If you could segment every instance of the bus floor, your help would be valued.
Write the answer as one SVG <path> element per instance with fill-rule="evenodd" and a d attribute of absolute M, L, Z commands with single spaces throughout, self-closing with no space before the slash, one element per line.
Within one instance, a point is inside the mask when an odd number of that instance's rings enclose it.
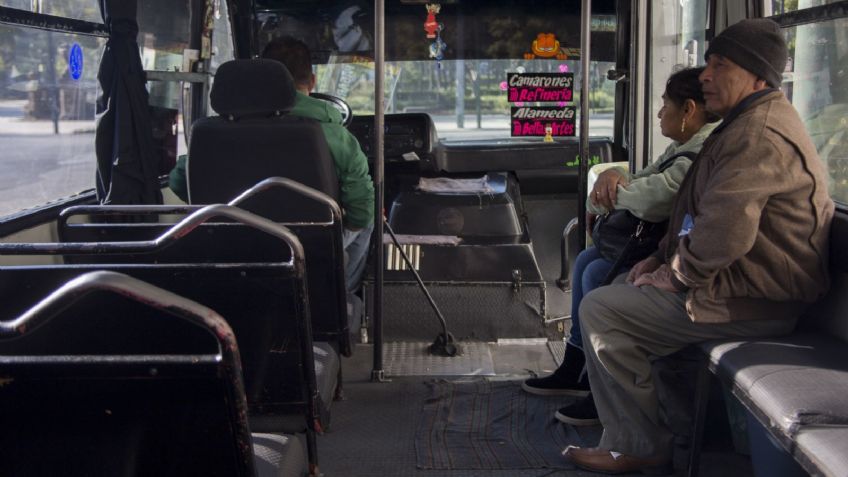
<path fill-rule="evenodd" d="M 321 473 L 329 477 L 388 476 L 454 477 L 510 476 L 521 477 L 561 476 L 578 477 L 598 475 L 575 469 L 559 456 L 560 447 L 554 449 L 552 465 L 523 468 L 515 462 L 501 461 L 496 465 L 443 465 L 422 465 L 420 436 L 422 427 L 431 416 L 426 415 L 425 407 L 434 405 L 433 383 L 460 386 L 464 383 L 506 383 L 515 389 L 513 397 L 529 402 L 534 399 L 555 399 L 521 395 L 520 382 L 532 373 L 545 374 L 555 368 L 554 354 L 546 343 L 531 342 L 527 343 L 477 343 L 466 347 L 469 353 L 478 353 L 482 345 L 492 357 L 493 369 L 488 376 L 472 375 L 446 375 L 425 356 L 421 359 L 431 363 L 430 374 L 386 376 L 386 382 L 372 382 L 372 346 L 359 344 L 353 357 L 343 360 L 344 397 L 333 404 L 331 427 L 318 437 L 318 453 Z M 729 434 L 708 440 L 701 457 L 701 476 L 753 476 L 749 457 L 734 452 Z M 594 445 L 602 434 L 600 425 L 568 429 L 566 435 L 579 435 L 585 445 Z M 452 422 L 463 422 L 462 413 L 473 414 L 467 406 L 456 406 L 447 412 Z M 686 451 L 681 450 L 675 454 L 676 475 L 685 475 Z M 566 426 L 555 422 L 552 413 L 546 427 Z M 575 398 L 562 397 L 564 406 Z M 479 427 L 472 417 L 465 420 Z M 415 372 L 427 372 L 426 365 Z M 466 462 L 465 456 L 453 454 Z"/>

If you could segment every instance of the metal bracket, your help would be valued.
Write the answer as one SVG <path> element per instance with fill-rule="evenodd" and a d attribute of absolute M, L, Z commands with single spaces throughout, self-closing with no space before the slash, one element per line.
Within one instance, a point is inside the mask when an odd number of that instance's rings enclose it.
<path fill-rule="evenodd" d="M 371 377 L 371 382 L 384 383 L 391 382 L 391 380 L 385 378 L 384 370 L 372 370 Z"/>

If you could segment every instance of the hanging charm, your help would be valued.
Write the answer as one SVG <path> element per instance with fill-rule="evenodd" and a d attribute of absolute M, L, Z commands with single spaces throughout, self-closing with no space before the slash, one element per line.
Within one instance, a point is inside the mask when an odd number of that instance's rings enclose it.
<path fill-rule="evenodd" d="M 446 48 L 446 45 L 442 39 L 440 34 L 441 30 L 441 25 L 439 25 L 436 38 L 434 42 L 429 46 L 430 57 L 436 59 L 437 68 L 441 68 L 441 61 L 444 57 L 444 52 Z"/>
<path fill-rule="evenodd" d="M 424 24 L 424 29 L 426 33 L 426 37 L 429 39 L 433 39 L 437 38 L 438 33 L 440 29 L 440 24 L 436 20 L 436 15 L 440 12 L 441 4 L 425 4 L 428 13 L 427 18 Z"/>

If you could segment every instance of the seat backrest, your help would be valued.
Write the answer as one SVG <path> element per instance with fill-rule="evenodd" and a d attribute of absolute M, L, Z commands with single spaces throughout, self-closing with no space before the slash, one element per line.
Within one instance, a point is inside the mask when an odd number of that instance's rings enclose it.
<path fill-rule="evenodd" d="M 58 265 L 0 267 L 0 287 L 11 296 L 26 296 L 34 283 L 58 285 L 83 271 L 106 270 L 124 273 L 186 297 L 212 309 L 224 316 L 234 331 L 241 351 L 246 395 L 252 414 L 300 414 L 305 416 L 304 423 L 314 421 L 310 414 L 317 391 L 314 366 L 304 364 L 313 362 L 312 337 L 309 322 L 309 307 L 306 295 L 303 249 L 295 236 L 284 227 L 230 206 L 216 205 L 197 210 L 156 239 L 150 241 L 41 244 L 0 244 L 0 254 L 25 253 L 27 248 L 48 249 L 59 255 L 75 255 L 74 264 Z M 137 231 L 144 229 L 143 224 L 125 224 Z"/>
<path fill-rule="evenodd" d="M 201 305 L 122 274 L 97 272 L 78 275 L 51 293 L 44 282 L 31 282 L 29 292 L 40 297 L 17 318 L 0 323 L 0 443 L 3 449 L 0 475 L 65 476 L 102 475 L 125 476 L 152 475 L 181 475 L 254 476 L 254 468 L 249 429 L 245 415 L 246 401 L 241 381 L 239 352 L 231 329 L 220 315 Z M 2 290 L 5 304 L 17 291 Z"/>
<path fill-rule="evenodd" d="M 848 253 L 843 245 L 848 235 L 848 214 L 837 210 L 834 216 L 830 232 L 830 244 L 829 263 L 831 279 L 830 288 L 827 294 L 810 308 L 798 322 L 798 328 L 804 330 L 813 330 L 831 335 L 848 343 L 848 295 L 845 290 L 848 286 Z"/>
<path fill-rule="evenodd" d="M 218 68 L 211 94 L 211 106 L 220 116 L 200 119 L 193 124 L 190 138 L 187 168 L 189 199 L 192 204 L 227 203 L 244 191 L 268 177 L 287 177 L 325 193 L 338 202 L 340 194 L 338 180 L 332 156 L 321 126 L 316 120 L 290 115 L 296 99 L 294 83 L 290 74 L 283 64 L 271 59 L 230 60 Z M 259 203 L 251 206 L 250 210 L 274 220 L 277 210 L 297 211 L 305 217 L 323 212 L 315 203 L 282 190 L 275 190 Z"/>
<path fill-rule="evenodd" d="M 304 249 L 305 254 L 313 339 L 337 344 L 338 351 L 348 357 L 353 351 L 351 333 L 359 330 L 349 321 L 345 292 L 340 209 L 330 198 L 318 196 L 327 207 L 319 220 L 297 223 L 287 222 L 281 223 L 296 234 Z M 65 263 L 105 263 L 119 261 L 124 263 L 183 262 L 197 261 L 202 262 L 229 261 L 256 262 L 284 261 L 288 259 L 288 250 L 272 237 L 243 225 L 234 224 L 224 227 L 220 224 L 203 224 L 173 247 L 150 254 L 124 254 L 120 256 L 94 255 L 66 255 Z M 165 220 L 185 216 L 198 210 L 200 206 L 75 206 L 63 211 L 58 222 L 59 239 L 63 242 L 123 242 L 137 240 L 152 240 L 163 234 L 173 225 Z M 279 189 L 302 189 L 303 185 L 291 183 L 288 179 L 273 178 L 255 186 L 247 196 L 260 198 Z M 149 217 L 148 220 L 132 223 L 122 223 L 121 219 L 126 216 Z M 315 195 L 315 191 L 301 191 L 301 195 Z M 104 222 L 103 218 L 111 218 L 115 221 Z M 243 240 L 236 247 L 235 239 Z"/>

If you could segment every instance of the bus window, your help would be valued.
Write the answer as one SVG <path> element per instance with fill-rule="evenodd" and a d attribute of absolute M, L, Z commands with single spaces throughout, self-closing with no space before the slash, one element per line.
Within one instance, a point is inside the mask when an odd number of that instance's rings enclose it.
<path fill-rule="evenodd" d="M 189 48 L 191 0 L 139 0 L 138 13 L 139 34 L 138 39 L 143 67 L 149 71 L 181 71 L 183 66 L 183 51 Z M 181 83 L 170 81 L 149 81 L 148 85 L 149 99 L 154 130 L 154 138 L 157 142 L 157 147 L 166 154 L 166 163 L 172 165 L 176 162 L 176 156 L 187 152 L 185 136 L 182 132 L 181 108 L 183 103 Z M 162 144 L 162 140 L 174 138 L 171 129 L 176 131 L 176 146 Z"/>
<path fill-rule="evenodd" d="M 771 0 L 771 15 L 777 15 L 794 11 L 805 8 L 822 5 L 830 4 L 839 2 L 839 0 Z"/>
<path fill-rule="evenodd" d="M 3 6 L 55 16 L 97 23 L 102 23 L 98 0 L 41 0 L 37 2 L 30 0 L 0 0 L 0 6 Z"/>
<path fill-rule="evenodd" d="M 3 139 L 3 151 L 0 160 L 0 190 L 4 199 L 0 202 L 0 216 L 36 206 L 93 188 L 95 169 L 94 153 L 95 103 L 98 86 L 96 77 L 98 62 L 106 42 L 105 38 L 61 33 L 9 25 L 0 25 L 0 49 L 0 135 Z"/>
<path fill-rule="evenodd" d="M 497 2 L 471 1 L 442 3 L 436 18 L 443 28 L 437 33 L 446 45 L 439 62 L 429 52 L 436 39 L 428 39 L 424 27 L 428 12 L 423 3 L 386 2 L 386 113 L 423 112 L 432 116 L 440 138 L 447 140 L 486 139 L 505 139 L 510 137 L 510 106 L 505 89 L 508 72 L 547 73 L 571 72 L 575 79 L 573 105 L 579 102 L 580 81 L 579 36 L 579 2 L 557 2 L 549 0 Z M 262 46 L 277 35 L 292 35 L 305 41 L 313 52 L 318 83 L 315 91 L 336 95 L 347 101 L 355 114 L 373 114 L 374 70 L 372 47 L 373 16 L 364 14 L 373 8 L 370 3 L 351 0 L 331 6 L 316 6 L 312 3 L 263 0 L 257 3 L 266 8 L 258 13 L 259 35 Z M 596 136 L 613 137 L 614 82 L 607 79 L 607 72 L 614 68 L 614 37 L 617 26 L 613 2 L 593 2 L 590 116 L 590 134 Z M 532 54 L 534 40 L 544 33 L 553 34 L 559 48 L 556 54 L 542 56 Z"/>
<path fill-rule="evenodd" d="M 232 31 L 229 19 L 229 14 L 226 0 L 216 0 L 214 6 L 214 28 L 212 36 L 212 54 L 210 62 L 210 70 L 214 73 L 221 64 L 230 60 L 234 59 Z"/>
<path fill-rule="evenodd" d="M 508 72 L 548 72 L 567 71 L 575 73 L 576 83 L 575 90 L 579 89 L 580 60 L 468 59 L 464 60 L 443 60 L 438 67 L 434 61 L 386 61 L 386 113 L 425 112 L 432 117 L 440 137 L 445 140 L 486 139 L 510 138 L 510 106 L 504 87 Z M 355 114 L 373 114 L 374 68 L 373 62 L 361 63 L 333 63 L 317 66 L 318 89 L 340 97 L 347 101 Z M 590 79 L 592 86 L 590 101 L 590 135 L 613 137 L 614 82 L 606 79 L 606 72 L 615 67 L 613 62 L 592 61 Z M 464 87 L 464 94 L 460 98 L 456 92 L 458 87 Z M 575 92 L 574 102 L 579 101 L 579 92 Z"/>
<path fill-rule="evenodd" d="M 704 64 L 704 53 L 706 49 L 706 36 L 709 0 L 693 0 L 688 2 L 663 2 L 662 8 L 659 5 L 652 9 L 651 28 L 651 66 L 649 87 L 651 108 L 648 122 L 645 126 L 650 132 L 649 136 L 650 140 L 648 158 L 657 158 L 668 146 L 671 140 L 662 135 L 657 118 L 660 109 L 663 105 L 661 98 L 666 86 L 666 79 L 676 70 L 687 67 L 692 67 Z"/>
<path fill-rule="evenodd" d="M 789 47 L 790 60 L 785 73 L 782 88 L 787 97 L 793 104 L 803 119 L 829 175 L 829 191 L 835 201 L 848 205 L 848 27 L 848 19 L 837 19 L 803 25 L 784 29 Z"/>

